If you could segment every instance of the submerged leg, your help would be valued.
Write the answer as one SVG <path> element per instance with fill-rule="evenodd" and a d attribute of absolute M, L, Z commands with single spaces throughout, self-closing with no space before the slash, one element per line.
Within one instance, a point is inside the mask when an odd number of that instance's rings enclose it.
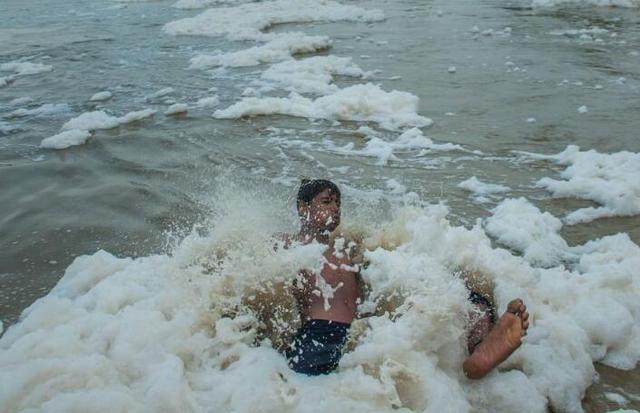
<path fill-rule="evenodd" d="M 526 334 L 529 324 L 528 319 L 529 315 L 522 300 L 517 299 L 510 302 L 505 312 L 485 336 L 478 339 L 486 328 L 486 321 L 482 318 L 472 326 L 469 336 L 469 342 L 470 356 L 463 362 L 463 369 L 466 376 L 472 379 L 478 379 L 483 377 L 512 354 L 521 344 L 521 339 Z"/>

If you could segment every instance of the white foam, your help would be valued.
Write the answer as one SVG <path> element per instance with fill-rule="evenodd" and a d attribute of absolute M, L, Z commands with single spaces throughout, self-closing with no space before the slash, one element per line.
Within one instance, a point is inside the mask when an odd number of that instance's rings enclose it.
<path fill-rule="evenodd" d="M 386 164 L 389 159 L 394 159 L 393 154 L 406 151 L 410 151 L 416 149 L 421 149 L 441 151 L 464 150 L 458 145 L 449 143 L 441 144 L 436 144 L 429 138 L 423 135 L 422 131 L 417 128 L 412 128 L 404 132 L 393 141 L 386 141 L 374 136 L 367 142 L 362 154 L 379 157 L 381 164 Z"/>
<path fill-rule="evenodd" d="M 117 258 L 103 251 L 77 258 L 54 289 L 24 312 L 19 322 L 8 329 L 0 340 L 0 400 L 8 411 L 35 409 L 50 411 L 234 411 L 240 413 L 260 411 L 346 411 L 464 413 L 472 411 L 513 412 L 546 412 L 548 403 L 554 411 L 581 412 L 580 400 L 594 376 L 593 361 L 613 362 L 625 360 L 633 367 L 640 357 L 638 321 L 640 317 L 636 271 L 640 263 L 640 249 L 623 235 L 603 238 L 582 247 L 579 269 L 574 273 L 561 268 L 537 269 L 502 249 L 494 249 L 479 225 L 469 229 L 450 225 L 444 205 L 421 209 L 407 208 L 394 212 L 395 219 L 374 230 L 370 221 L 366 227 L 369 263 L 362 276 L 372 285 L 372 298 L 395 291 L 406 297 L 393 319 L 382 315 L 353 325 L 353 331 L 362 331 L 357 346 L 343 357 L 338 371 L 328 376 L 308 377 L 290 371 L 285 360 L 260 333 L 264 319 L 248 305 L 259 286 L 291 279 L 300 268 L 317 268 L 322 247 L 316 245 L 274 251 L 268 237 L 274 223 L 260 221 L 259 215 L 270 202 L 252 195 L 245 202 L 232 198 L 234 210 L 224 214 L 207 227 L 209 236 L 190 235 L 171 254 L 136 258 Z M 495 286 L 496 301 L 501 312 L 512 297 L 520 296 L 527 302 L 531 315 L 531 334 L 538 337 L 536 343 L 525 342 L 502 367 L 479 382 L 470 383 L 461 373 L 469 305 L 463 282 L 452 275 L 460 267 L 483 272 Z M 293 305 L 292 296 L 268 292 L 263 302 L 266 319 L 281 319 L 278 312 Z"/>
<path fill-rule="evenodd" d="M 71 134 L 61 136 L 57 135 L 59 140 L 71 139 L 75 136 L 82 136 L 81 132 L 92 131 L 103 129 L 111 129 L 119 126 L 123 124 L 129 123 L 145 119 L 153 116 L 157 111 L 150 109 L 130 112 L 120 117 L 114 117 L 102 111 L 98 111 L 86 112 L 66 122 L 61 129 L 63 131 L 76 131 L 76 135 Z M 85 143 L 83 141 L 79 143 Z"/>
<path fill-rule="evenodd" d="M 595 26 L 585 29 L 577 29 L 555 30 L 548 33 L 552 35 L 559 36 L 578 37 L 584 35 L 591 35 L 606 34 L 610 32 L 606 29 Z"/>
<path fill-rule="evenodd" d="M 263 63 L 270 63 L 290 59 L 295 54 L 316 52 L 327 49 L 331 44 L 330 40 L 324 36 L 308 36 L 301 33 L 283 33 L 262 45 L 252 47 L 238 51 L 225 53 L 218 53 L 214 55 L 209 55 L 201 54 L 197 55 L 190 60 L 190 69 L 206 69 L 219 66 L 228 67 L 241 67 L 254 66 Z"/>
<path fill-rule="evenodd" d="M 164 113 L 165 115 L 169 115 L 182 114 L 188 112 L 188 105 L 181 103 L 177 103 L 168 107 L 166 111 Z"/>
<path fill-rule="evenodd" d="M 416 114 L 418 106 L 418 98 L 410 93 L 397 91 L 386 92 L 376 85 L 370 84 L 361 84 L 342 89 L 333 94 L 320 97 L 314 100 L 292 93 L 289 97 L 283 98 L 268 97 L 264 98 L 245 98 L 230 107 L 214 112 L 214 118 L 237 118 L 248 116 L 280 114 L 317 119 L 367 121 L 375 122 L 385 129 L 393 130 L 403 127 L 422 127 L 432 125 L 431 119 Z"/>
<path fill-rule="evenodd" d="M 220 102 L 219 98 L 217 95 L 213 95 L 215 96 L 205 97 L 200 99 L 196 102 L 196 106 L 203 108 L 206 108 L 218 106 Z"/>
<path fill-rule="evenodd" d="M 234 7 L 229 7 L 210 9 L 197 16 L 170 22 L 164 26 L 164 32 L 175 35 L 202 35 L 213 36 L 228 35 L 231 39 L 240 40 L 249 40 L 268 41 L 278 36 L 262 33 L 262 31 L 276 24 L 299 22 L 332 21 L 340 21 L 344 20 L 368 22 L 384 20 L 384 14 L 378 10 L 369 11 L 355 6 L 343 5 L 334 1 L 292 0 L 276 0 L 257 3 L 244 4 Z"/>
<path fill-rule="evenodd" d="M 365 77 L 365 72 L 352 62 L 352 59 L 347 57 L 330 56 L 319 56 L 298 60 L 290 60 L 273 65 L 266 70 L 261 76 L 262 79 L 273 83 L 290 92 L 294 92 L 302 94 L 309 94 L 324 95 L 337 92 L 340 89 L 334 84 L 332 84 L 333 76 L 337 75 L 353 77 Z"/>
<path fill-rule="evenodd" d="M 31 109 L 22 108 L 14 110 L 7 115 L 10 118 L 18 117 L 35 116 L 47 116 L 54 115 L 71 111 L 71 109 L 69 105 L 65 103 L 61 104 L 44 104 L 38 107 Z"/>
<path fill-rule="evenodd" d="M 173 93 L 174 89 L 171 87 L 168 87 L 161 89 L 146 98 L 150 100 L 166 96 Z"/>
<path fill-rule="evenodd" d="M 562 227 L 562 221 L 547 212 L 543 213 L 523 197 L 516 199 L 507 199 L 503 201 L 491 211 L 492 215 L 485 220 L 485 230 L 500 243 L 523 253 L 524 258 L 534 265 L 547 267 L 559 265 L 569 254 L 569 248 L 567 244 L 558 233 Z"/>
<path fill-rule="evenodd" d="M 62 130 L 71 130 L 75 129 L 82 130 L 89 130 L 89 131 L 101 129 L 109 129 L 114 128 L 120 125 L 120 121 L 117 117 L 113 117 L 102 111 L 92 111 L 83 113 L 77 117 L 71 119 L 62 126 Z"/>
<path fill-rule="evenodd" d="M 572 224 L 591 221 L 598 218 L 617 216 L 628 216 L 640 214 L 640 180 L 636 178 L 640 175 L 640 154 L 626 151 L 609 154 L 605 154 L 592 150 L 582 152 L 578 146 L 570 145 L 561 153 L 554 155 L 544 155 L 527 153 L 523 154 L 534 159 L 549 160 L 568 167 L 560 173 L 561 180 L 549 178 L 541 178 L 536 185 L 546 189 L 556 197 L 572 197 L 594 201 L 602 206 L 582 208 L 570 213 L 564 218 L 567 223 Z"/>
<path fill-rule="evenodd" d="M 16 61 L 0 64 L 0 71 L 7 71 L 14 72 L 16 76 L 33 75 L 52 71 L 54 66 L 37 63 Z"/>
<path fill-rule="evenodd" d="M 472 177 L 466 180 L 459 183 L 457 187 L 468 191 L 473 193 L 473 197 L 476 202 L 486 202 L 489 200 L 486 196 L 507 192 L 511 189 L 508 187 L 503 185 L 486 183 L 479 181 L 476 176 L 472 176 Z"/>
<path fill-rule="evenodd" d="M 40 145 L 41 148 L 56 149 L 64 149 L 69 147 L 84 144 L 92 134 L 87 130 L 71 129 L 44 139 Z"/>
<path fill-rule="evenodd" d="M 153 117 L 157 111 L 152 109 L 142 109 L 144 110 L 134 111 L 130 112 L 119 118 L 117 118 L 119 124 L 124 124 L 142 120 L 148 118 Z"/>
<path fill-rule="evenodd" d="M 101 91 L 91 96 L 90 101 L 105 101 L 111 99 L 113 95 L 110 91 Z"/>

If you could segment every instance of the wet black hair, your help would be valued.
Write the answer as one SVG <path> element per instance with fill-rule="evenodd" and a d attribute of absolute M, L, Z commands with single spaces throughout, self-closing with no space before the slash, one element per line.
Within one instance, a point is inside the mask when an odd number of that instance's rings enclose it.
<path fill-rule="evenodd" d="M 302 179 L 297 196 L 297 208 L 299 210 L 302 203 L 309 204 L 315 196 L 327 189 L 334 193 L 340 201 L 341 193 L 336 184 L 328 180 L 322 179 Z"/>

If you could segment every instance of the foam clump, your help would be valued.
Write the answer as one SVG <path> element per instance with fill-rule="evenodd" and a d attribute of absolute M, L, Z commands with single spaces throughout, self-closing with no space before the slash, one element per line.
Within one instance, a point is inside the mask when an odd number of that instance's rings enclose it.
<path fill-rule="evenodd" d="M 0 88 L 7 86 L 15 81 L 17 77 L 21 76 L 32 75 L 48 72 L 53 70 L 53 66 L 37 63 L 18 61 L 13 61 L 1 64 L 0 65 L 0 72 L 14 72 L 10 75 L 0 77 Z"/>
<path fill-rule="evenodd" d="M 206 108 L 218 106 L 220 102 L 219 97 L 216 95 L 212 96 L 206 97 L 200 99 L 196 102 L 196 106 L 203 108 Z"/>
<path fill-rule="evenodd" d="M 164 113 L 166 115 L 172 115 L 183 114 L 188 112 L 188 105 L 181 103 L 175 103 L 177 104 L 170 105 Z"/>
<path fill-rule="evenodd" d="M 534 159 L 551 161 L 567 167 L 560 174 L 562 181 L 546 177 L 539 180 L 536 185 L 549 191 L 556 197 L 573 197 L 593 201 L 602 206 L 582 208 L 568 214 L 564 219 L 567 224 L 574 224 L 592 221 L 599 218 L 618 216 L 630 216 L 640 214 L 640 182 L 637 178 L 640 174 L 640 154 L 626 151 L 609 154 L 600 153 L 594 150 L 582 151 L 576 146 L 570 145 L 561 153 L 554 155 L 546 155 L 527 153 L 522 154 Z"/>
<path fill-rule="evenodd" d="M 299 60 L 289 60 L 271 66 L 261 75 L 261 79 L 275 84 L 290 92 L 295 92 L 301 94 L 308 94 L 325 95 L 337 92 L 339 89 L 333 82 L 333 76 L 339 75 L 360 78 L 365 76 L 365 72 L 359 67 L 353 63 L 351 58 L 347 57 L 330 56 L 316 56 Z"/>
<path fill-rule="evenodd" d="M 146 98 L 149 100 L 155 99 L 159 98 L 164 97 L 175 92 L 174 88 L 170 87 L 166 87 L 159 90 L 155 92 L 151 95 Z"/>
<path fill-rule="evenodd" d="M 49 116 L 68 112 L 72 110 L 69 105 L 65 103 L 61 104 L 44 104 L 38 107 L 31 109 L 22 108 L 14 110 L 7 115 L 10 118 L 22 117 L 31 116 Z"/>
<path fill-rule="evenodd" d="M 53 149 L 61 149 L 85 143 L 90 135 L 91 131 L 116 128 L 120 125 L 142 120 L 153 116 L 157 111 L 150 109 L 130 112 L 121 117 L 112 116 L 102 111 L 98 111 L 86 112 L 66 122 L 61 128 L 62 133 L 46 138 L 41 143 L 39 147 Z"/>
<path fill-rule="evenodd" d="M 266 2 L 243 4 L 238 6 L 210 9 L 197 16 L 167 23 L 163 28 L 166 33 L 176 35 L 201 35 L 216 36 L 227 35 L 232 40 L 270 40 L 271 36 L 261 32 L 276 24 L 299 22 L 332 21 L 340 21 L 344 20 L 370 22 L 384 20 L 384 14 L 378 10 L 369 11 L 355 6 L 343 5 L 333 1 L 293 0 L 275 0 Z"/>
<path fill-rule="evenodd" d="M 592 35 L 605 34 L 609 33 L 609 30 L 605 29 L 595 26 L 589 28 L 583 29 L 577 29 L 555 30 L 548 33 L 555 36 L 579 37 L 583 35 Z"/>
<path fill-rule="evenodd" d="M 190 69 L 206 69 L 214 67 L 245 67 L 258 65 L 264 63 L 271 63 L 290 59 L 296 54 L 317 52 L 330 48 L 331 42 L 326 36 L 310 36 L 299 33 L 281 33 L 272 39 L 261 45 L 237 51 L 224 53 L 219 53 L 212 55 L 199 54 L 190 60 Z"/>
<path fill-rule="evenodd" d="M 507 199 L 503 201 L 491 211 L 492 215 L 485 220 L 484 229 L 500 243 L 523 253 L 524 258 L 533 265 L 550 266 L 558 265 L 569 254 L 569 248 L 567 244 L 558 233 L 563 226 L 562 221 L 547 212 L 543 213 L 526 199 L 521 197 L 516 199 Z"/>
<path fill-rule="evenodd" d="M 332 94 L 313 99 L 307 98 L 292 92 L 289 97 L 281 98 L 272 97 L 260 98 L 253 97 L 245 98 L 229 107 L 215 112 L 213 117 L 230 119 L 248 116 L 279 114 L 316 119 L 366 121 L 376 122 L 385 129 L 393 130 L 403 127 L 422 127 L 432 125 L 431 119 L 416 114 L 418 106 L 418 98 L 410 93 L 397 91 L 386 92 L 376 85 L 370 84 L 361 84 L 342 89 Z"/>
<path fill-rule="evenodd" d="M 92 101 L 105 101 L 111 99 L 113 95 L 110 91 L 100 91 L 102 92 L 98 92 L 91 96 L 89 100 Z"/>
<path fill-rule="evenodd" d="M 53 66 L 38 63 L 26 62 L 14 61 L 11 62 L 0 64 L 0 71 L 5 71 L 14 72 L 16 76 L 33 75 L 53 71 Z"/>
<path fill-rule="evenodd" d="M 481 181 L 474 176 L 460 183 L 456 186 L 472 193 L 474 201 L 482 203 L 484 202 L 488 202 L 491 195 L 507 192 L 511 189 L 503 185 L 487 183 Z"/>
<path fill-rule="evenodd" d="M 232 7 L 222 7 L 208 10 L 195 17 L 170 22 L 164 26 L 164 32 L 175 35 L 192 35 L 225 36 L 231 40 L 249 40 L 263 43 L 263 44 L 242 50 L 211 55 L 200 54 L 191 59 L 190 69 L 205 69 L 218 66 L 229 67 L 245 67 L 291 59 L 294 54 L 317 52 L 329 48 L 332 42 L 325 36 L 309 36 L 302 33 L 292 33 L 264 32 L 275 24 L 300 22 L 351 21 L 373 22 L 383 20 L 385 15 L 379 10 L 366 10 L 355 6 L 345 5 L 333 1 L 291 0 L 276 0 L 257 3 L 242 4 Z"/>
<path fill-rule="evenodd" d="M 156 111 L 152 109 L 142 109 L 144 110 L 134 111 L 130 112 L 121 117 L 117 118 L 118 124 L 124 124 L 142 120 L 148 118 L 155 116 Z"/>
<path fill-rule="evenodd" d="M 41 148 L 54 149 L 64 149 L 69 147 L 84 144 L 92 134 L 87 130 L 71 129 L 47 138 L 43 139 L 40 145 Z"/>
<path fill-rule="evenodd" d="M 88 130 L 109 129 L 114 128 L 120 125 L 120 122 L 118 118 L 107 114 L 103 111 L 94 111 L 90 112 L 86 112 L 68 121 L 62 126 L 62 130 L 70 130 L 74 129 L 79 130 Z"/>
<path fill-rule="evenodd" d="M 422 155 L 429 151 L 441 151 L 464 150 L 458 145 L 449 143 L 441 144 L 434 143 L 431 139 L 425 136 L 419 128 L 412 128 L 405 131 L 398 136 L 393 140 L 386 140 L 381 138 L 376 132 L 369 128 L 362 127 L 358 130 L 362 132 L 369 138 L 363 149 L 355 149 L 355 145 L 351 143 L 341 147 L 331 146 L 330 149 L 334 152 L 350 155 L 355 155 L 377 157 L 379 165 L 385 165 L 391 160 L 399 160 L 395 155 L 400 153 L 412 151 L 418 149 L 422 150 Z"/>

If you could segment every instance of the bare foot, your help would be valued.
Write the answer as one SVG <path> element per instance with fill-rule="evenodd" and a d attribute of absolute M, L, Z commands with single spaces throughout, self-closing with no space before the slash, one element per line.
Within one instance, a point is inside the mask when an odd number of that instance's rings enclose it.
<path fill-rule="evenodd" d="M 505 360 L 521 345 L 522 337 L 526 335 L 529 324 L 528 320 L 529 316 L 526 307 L 521 299 L 515 299 L 509 303 L 506 312 L 503 314 L 489 333 L 475 349 L 471 355 L 467 358 L 463 364 L 463 369 L 467 377 L 474 379 L 482 378 L 498 365 Z"/>

